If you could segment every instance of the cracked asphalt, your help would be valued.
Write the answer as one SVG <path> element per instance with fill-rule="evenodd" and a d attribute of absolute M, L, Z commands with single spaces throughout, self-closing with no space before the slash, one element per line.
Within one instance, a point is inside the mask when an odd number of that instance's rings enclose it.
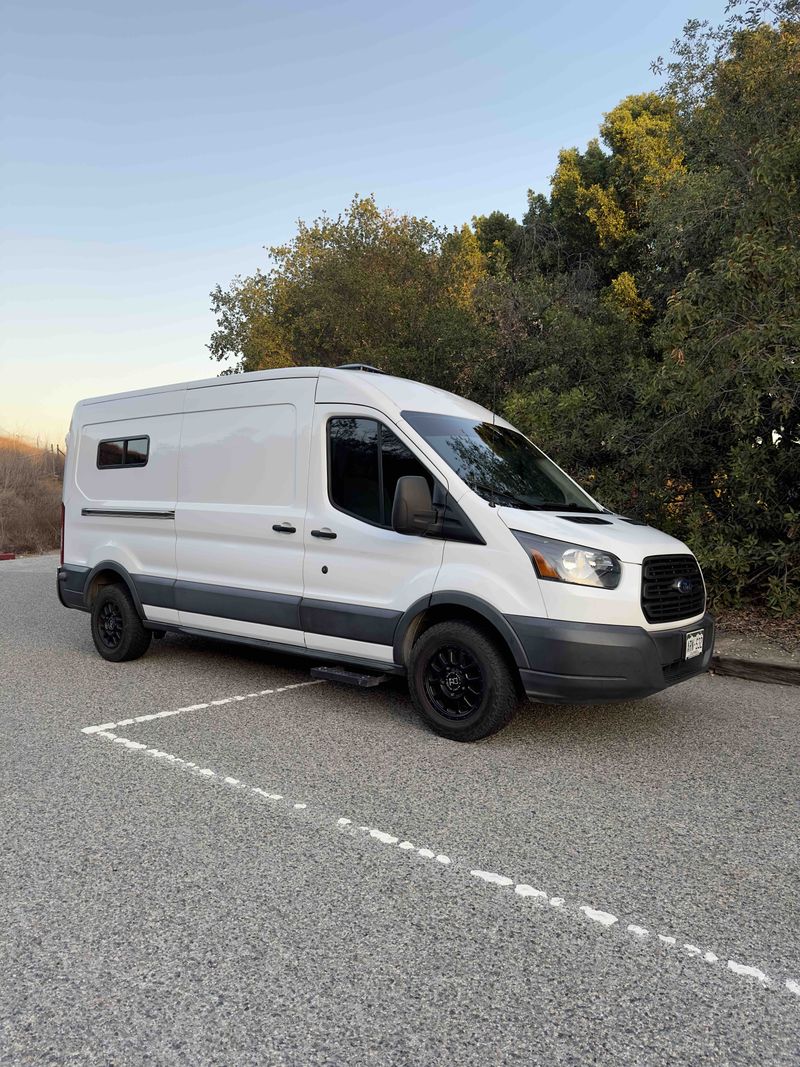
<path fill-rule="evenodd" d="M 527 707 L 504 733 L 477 745 L 458 745 L 434 736 L 417 720 L 400 682 L 365 692 L 321 684 L 250 696 L 309 681 L 309 662 L 219 643 L 169 635 L 136 663 L 111 665 L 96 656 L 85 614 L 63 610 L 55 597 L 55 556 L 0 562 L 0 1063 L 105 1065 L 564 1064 L 798 1064 L 800 1050 L 800 976 L 800 880 L 798 876 L 798 689 L 704 676 L 642 702 L 590 707 Z M 248 697 L 92 734 L 83 728 L 234 697 Z M 586 906 L 617 918 L 608 927 L 586 916 Z M 509 885 L 489 884 L 471 871 L 498 873 Z M 727 960 L 763 973 L 766 980 L 732 971 Z M 536 886 L 546 897 L 522 897 L 518 884 Z"/>

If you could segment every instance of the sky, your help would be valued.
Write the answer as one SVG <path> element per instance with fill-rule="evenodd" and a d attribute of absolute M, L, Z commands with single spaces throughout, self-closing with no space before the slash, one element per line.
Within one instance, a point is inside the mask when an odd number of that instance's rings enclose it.
<path fill-rule="evenodd" d="M 205 348 L 214 325 L 208 294 L 217 285 L 267 266 L 265 247 L 290 239 L 298 221 L 341 212 L 355 194 L 375 194 L 380 205 L 452 226 L 497 209 L 521 218 L 529 187 L 545 193 L 561 147 L 585 146 L 608 110 L 626 95 L 656 87 L 648 65 L 667 50 L 689 16 L 721 20 L 725 0 L 519 2 L 494 0 L 387 3 L 236 0 L 221 2 L 86 0 L 0 0 L 0 431 L 62 442 L 74 403 L 82 397 L 212 376 L 220 370 Z"/>

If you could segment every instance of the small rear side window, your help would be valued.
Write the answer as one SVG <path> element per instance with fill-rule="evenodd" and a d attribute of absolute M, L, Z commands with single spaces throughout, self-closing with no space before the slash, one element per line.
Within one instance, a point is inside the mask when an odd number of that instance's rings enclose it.
<path fill-rule="evenodd" d="M 124 466 L 145 465 L 148 459 L 149 445 L 149 438 L 145 437 L 127 439 L 126 444 Z"/>
<path fill-rule="evenodd" d="M 128 467 L 140 467 L 146 465 L 149 454 L 149 436 L 142 437 L 108 440 L 101 441 L 98 445 L 97 458 L 97 465 L 98 469 Z"/>

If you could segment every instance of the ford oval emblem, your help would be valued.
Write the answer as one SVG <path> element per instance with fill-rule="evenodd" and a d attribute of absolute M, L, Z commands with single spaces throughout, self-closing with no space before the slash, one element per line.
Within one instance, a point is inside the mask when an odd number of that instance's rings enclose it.
<path fill-rule="evenodd" d="M 680 594 L 685 595 L 691 593 L 693 586 L 692 582 L 686 578 L 682 577 L 676 579 L 672 584 L 672 588 Z"/>

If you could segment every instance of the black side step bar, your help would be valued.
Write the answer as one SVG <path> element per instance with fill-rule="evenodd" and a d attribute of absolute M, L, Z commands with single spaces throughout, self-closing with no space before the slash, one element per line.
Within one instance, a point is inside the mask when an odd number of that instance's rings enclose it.
<path fill-rule="evenodd" d="M 353 671 L 341 666 L 316 666 L 311 669 L 310 673 L 312 678 L 344 684 L 361 688 L 369 688 L 378 686 L 386 680 L 386 674 L 370 674 Z"/>

